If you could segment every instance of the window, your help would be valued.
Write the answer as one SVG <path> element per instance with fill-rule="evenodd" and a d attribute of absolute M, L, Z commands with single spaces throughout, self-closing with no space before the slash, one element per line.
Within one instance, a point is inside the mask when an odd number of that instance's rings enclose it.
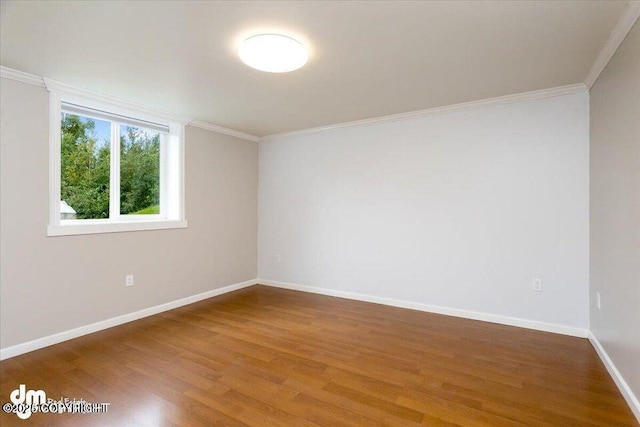
<path fill-rule="evenodd" d="M 51 120 L 51 172 L 50 176 L 51 188 L 50 224 L 48 230 L 49 236 L 187 227 L 183 212 L 182 169 L 182 142 L 183 128 L 181 124 L 99 101 L 51 91 L 50 96 Z"/>

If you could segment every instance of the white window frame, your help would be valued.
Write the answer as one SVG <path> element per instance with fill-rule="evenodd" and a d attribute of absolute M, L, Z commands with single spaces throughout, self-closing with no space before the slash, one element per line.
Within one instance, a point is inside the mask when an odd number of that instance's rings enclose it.
<path fill-rule="evenodd" d="M 47 230 L 47 236 L 57 236 L 181 228 L 187 228 L 184 207 L 184 123 L 169 118 L 132 108 L 128 105 L 106 101 L 93 97 L 53 89 L 49 88 L 50 114 L 50 201 L 49 224 Z M 142 121 L 155 123 L 168 127 L 169 133 L 161 133 L 160 156 L 160 214 L 142 215 L 120 215 L 120 123 L 116 120 L 111 120 L 110 193 L 110 201 L 109 218 L 101 219 L 61 219 L 60 212 L 61 188 L 61 115 L 63 111 L 63 102 L 110 113 L 117 116 L 130 117 Z M 91 117 L 90 112 L 86 116 Z"/>

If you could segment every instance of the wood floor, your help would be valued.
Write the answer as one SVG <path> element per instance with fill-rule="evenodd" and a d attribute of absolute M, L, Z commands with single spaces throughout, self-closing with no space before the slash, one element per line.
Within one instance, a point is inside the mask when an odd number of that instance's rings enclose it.
<path fill-rule="evenodd" d="M 26 422 L 2 412 L 0 425 L 201 426 L 223 425 L 278 426 L 393 426 L 418 425 L 509 426 L 514 425 L 589 426 L 636 426 L 637 422 L 588 341 L 577 338 L 354 301 L 259 286 L 255 286 L 0 362 L 0 401 L 8 403 L 10 392 L 23 382 L 30 389 L 43 389 L 49 398 L 82 398 L 91 402 L 111 402 L 107 414 L 75 415 L 33 414 Z"/>

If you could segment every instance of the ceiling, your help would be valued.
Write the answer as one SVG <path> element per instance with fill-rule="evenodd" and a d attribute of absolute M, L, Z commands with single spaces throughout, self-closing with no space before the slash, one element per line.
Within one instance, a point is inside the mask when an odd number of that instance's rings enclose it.
<path fill-rule="evenodd" d="M 54 2 L 2 2 L 0 10 L 0 59 L 1 65 L 95 91 L 102 92 L 166 111 L 259 136 L 310 128 L 584 82 L 586 75 L 627 6 L 627 1 L 541 1 L 519 2 L 488 1 L 374 2 L 179 2 L 169 1 L 141 2 Z M 310 48 L 310 60 L 304 68 L 290 73 L 270 74 L 250 69 L 239 60 L 236 51 L 240 40 L 261 32 L 281 32 L 296 37 Z"/>

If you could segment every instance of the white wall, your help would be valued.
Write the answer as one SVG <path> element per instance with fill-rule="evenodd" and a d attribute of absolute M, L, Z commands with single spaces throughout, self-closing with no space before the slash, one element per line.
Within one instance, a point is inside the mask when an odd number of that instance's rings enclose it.
<path fill-rule="evenodd" d="M 580 93 L 443 114 L 286 137 L 260 143 L 258 269 L 259 278 L 533 320 L 588 329 L 588 202 L 589 178 L 588 93 Z M 544 292 L 535 294 L 532 290 L 532 278 L 544 279 Z"/>
<path fill-rule="evenodd" d="M 182 298 L 255 278 L 257 254 L 257 197 L 258 147 L 256 143 L 187 126 L 185 146 L 187 229 L 165 230 L 59 237 L 47 237 L 49 164 L 48 157 L 48 92 L 43 88 L 1 78 L 0 142 L 0 207 L 0 343 L 3 348 Z M 126 274 L 135 274 L 135 286 L 125 289 L 124 280 Z"/>
<path fill-rule="evenodd" d="M 635 413 L 640 421 L 640 307 L 640 21 L 636 23 L 591 90 L 591 257 L 590 261 L 591 287 L 591 329 L 635 395 Z M 596 291 L 601 293 L 601 310 L 596 307 Z"/>

